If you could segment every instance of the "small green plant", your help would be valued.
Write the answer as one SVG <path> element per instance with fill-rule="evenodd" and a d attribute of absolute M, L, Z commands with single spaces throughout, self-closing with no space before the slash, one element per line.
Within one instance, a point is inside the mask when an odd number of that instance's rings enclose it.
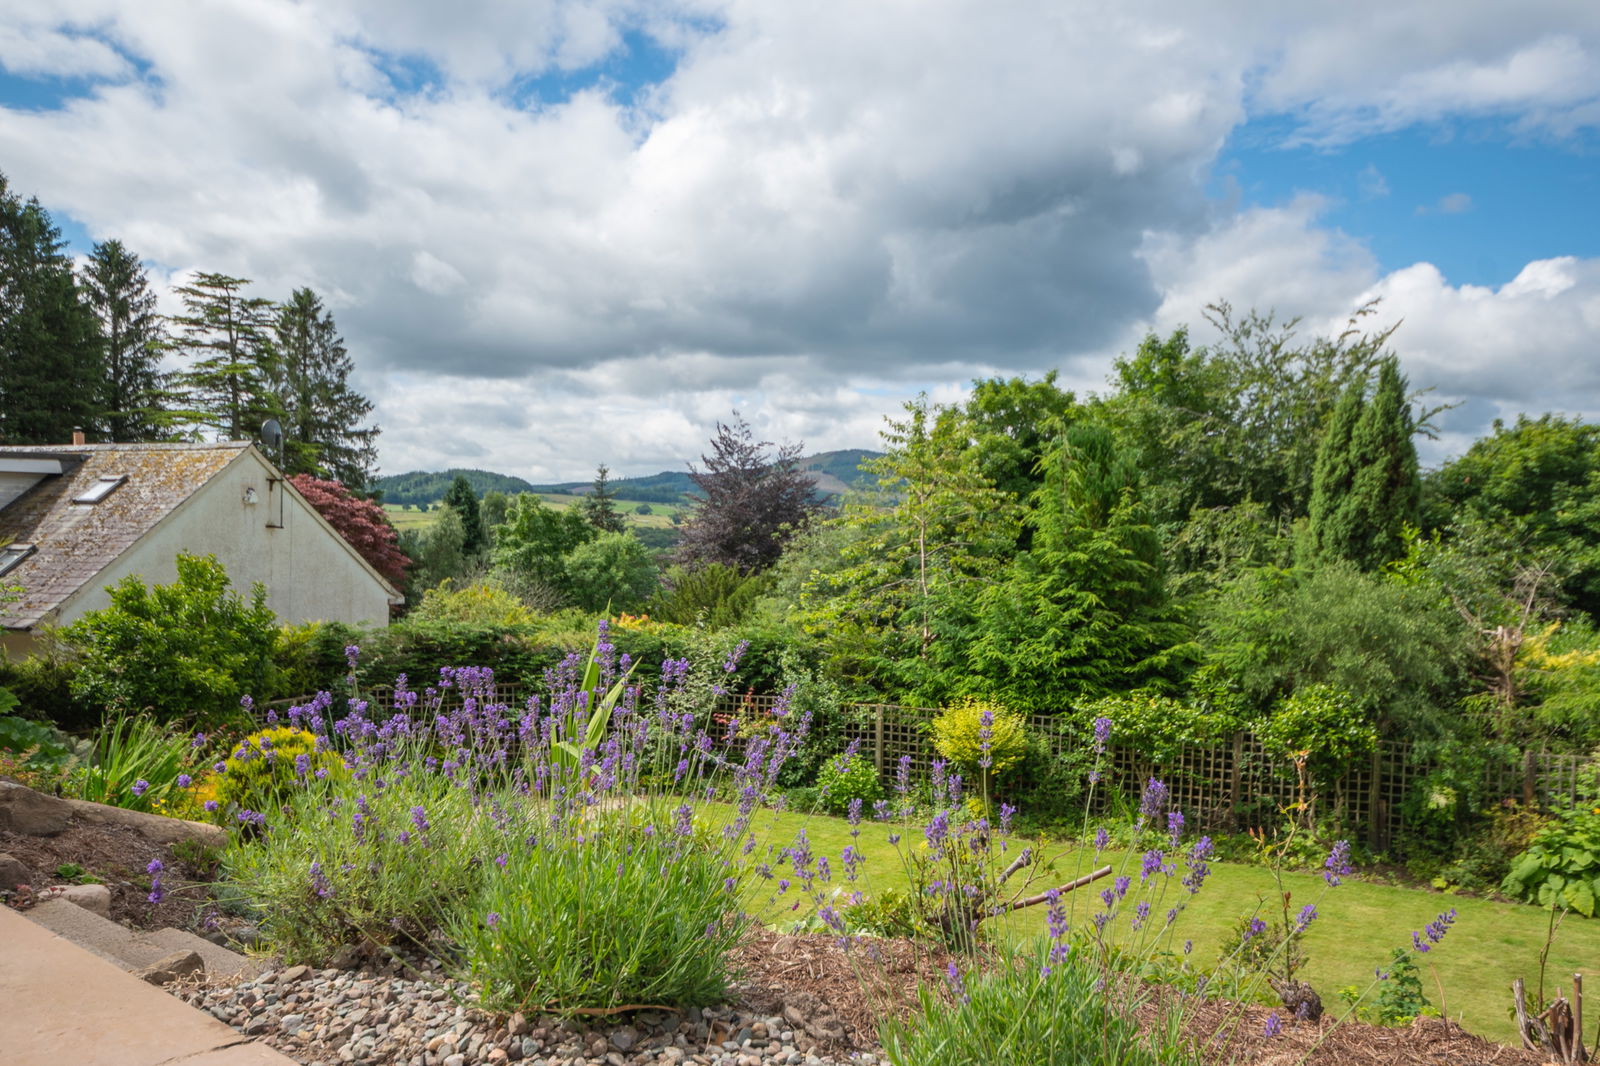
<path fill-rule="evenodd" d="M 36 770 L 51 771 L 64 769 L 71 761 L 73 753 L 69 740 L 49 725 L 9 715 L 2 715 L 0 719 L 0 750 L 17 755 L 27 752 L 27 756 L 18 760 Z M 0 711 L 5 710 L 3 697 L 11 694 L 0 688 Z"/>
<path fill-rule="evenodd" d="M 1586 917 L 1594 917 L 1600 900 L 1600 806 L 1574 806 L 1558 813 L 1554 821 L 1536 834 L 1526 850 L 1514 861 L 1502 885 L 1502 891 L 1511 896 L 1546 907 L 1569 908 Z"/>
<path fill-rule="evenodd" d="M 862 806 L 870 809 L 871 803 L 883 797 L 883 789 L 874 766 L 859 753 L 848 751 L 826 761 L 818 773 L 817 784 L 818 797 L 823 809 L 836 814 L 847 813 L 853 801 L 860 801 Z"/>
<path fill-rule="evenodd" d="M 1013 963 L 968 980 L 951 964 L 944 993 L 922 986 L 920 1012 L 914 1020 L 890 1019 L 879 1028 L 885 1051 L 892 1066 L 990 1066 L 1079 1066 L 1086 1063 L 1114 1063 L 1120 1066 L 1198 1066 L 1201 1060 L 1188 1046 L 1176 1012 L 1165 1011 L 1153 1025 L 1141 1020 L 1124 983 L 1108 981 L 1098 969 L 1083 961 L 1083 954 L 1042 940 Z"/>
<path fill-rule="evenodd" d="M 1424 990 L 1414 953 L 1401 948 L 1395 948 L 1389 967 L 1382 977 L 1374 1007 L 1358 1007 L 1358 1016 L 1369 1023 L 1387 1026 L 1409 1026 L 1416 1018 L 1433 1011 Z M 1353 986 L 1340 989 L 1340 998 L 1353 1006 L 1358 1004 L 1361 997 Z"/>
<path fill-rule="evenodd" d="M 76 884 L 100 884 L 102 879 L 92 874 L 79 864 L 70 862 L 61 864 L 56 867 L 55 873 L 56 879 Z"/>

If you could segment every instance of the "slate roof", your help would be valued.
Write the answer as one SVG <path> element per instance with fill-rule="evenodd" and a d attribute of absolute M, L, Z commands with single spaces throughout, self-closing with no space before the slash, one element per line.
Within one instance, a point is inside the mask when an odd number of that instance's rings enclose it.
<path fill-rule="evenodd" d="M 23 597 L 9 606 L 0 624 L 12 629 L 30 629 L 91 581 L 245 450 L 250 442 L 157 444 L 95 444 L 56 446 L 6 446 L 6 454 L 49 456 L 83 460 L 60 476 L 48 476 L 0 512 L 0 543 L 33 544 L 36 550 L 0 579 L 0 583 L 22 585 Z M 88 505 L 70 502 L 104 477 L 122 477 L 128 480 L 98 503 Z"/>

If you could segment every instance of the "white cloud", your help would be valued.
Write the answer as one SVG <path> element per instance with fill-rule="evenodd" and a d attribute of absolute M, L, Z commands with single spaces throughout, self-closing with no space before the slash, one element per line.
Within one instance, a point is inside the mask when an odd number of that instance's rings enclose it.
<path fill-rule="evenodd" d="M 1063 369 L 1066 380 L 1091 383 L 1143 324 L 1193 323 L 1211 298 L 1330 320 L 1382 280 L 1365 245 L 1322 224 L 1316 198 L 1238 213 L 1206 201 L 1204 179 L 1228 135 L 1253 112 L 1287 114 L 1302 138 L 1330 142 L 1455 115 L 1507 114 L 1551 136 L 1591 127 L 1600 111 L 1600 16 L 1590 4 L 1532 3 L 1291 5 L 1264 19 L 1256 4 L 1004 5 L 935 0 L 914 6 L 768 0 L 547 0 L 541 4 L 227 0 L 201 5 L 65 0 L 48 14 L 29 4 L 0 33 L 0 63 L 13 73 L 92 76 L 106 80 L 58 110 L 0 109 L 0 158 L 12 183 L 174 272 L 199 268 L 254 278 L 263 295 L 309 285 L 328 296 L 379 411 L 385 469 L 467 462 L 577 477 L 598 461 L 635 473 L 698 454 L 714 420 L 737 406 L 770 436 L 804 437 L 813 447 L 871 443 L 879 416 L 922 387 L 952 396 L 975 374 Z M 561 101 L 519 103 L 536 79 L 615 61 L 626 35 L 643 34 L 680 55 L 674 74 L 629 105 L 607 87 L 626 70 L 606 65 L 598 84 Z M 1376 169 L 1361 179 L 1366 196 L 1388 192 Z M 1510 316 L 1516 293 L 1491 302 Z"/>

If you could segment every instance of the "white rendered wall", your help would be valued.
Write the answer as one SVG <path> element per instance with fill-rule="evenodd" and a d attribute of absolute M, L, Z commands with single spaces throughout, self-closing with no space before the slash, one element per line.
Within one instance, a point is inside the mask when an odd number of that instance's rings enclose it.
<path fill-rule="evenodd" d="M 280 482 L 269 485 L 270 470 L 252 450 L 245 450 L 173 513 L 62 606 L 54 622 L 65 626 L 87 612 L 110 605 L 104 589 L 133 574 L 148 585 L 172 583 L 176 578 L 175 558 L 179 551 L 215 555 L 224 566 L 234 588 L 247 597 L 253 582 L 260 581 L 268 590 L 268 603 L 281 622 L 337 621 L 355 624 L 388 625 L 390 595 L 384 584 L 313 510 Z M 253 490 L 255 503 L 246 503 L 247 490 Z"/>

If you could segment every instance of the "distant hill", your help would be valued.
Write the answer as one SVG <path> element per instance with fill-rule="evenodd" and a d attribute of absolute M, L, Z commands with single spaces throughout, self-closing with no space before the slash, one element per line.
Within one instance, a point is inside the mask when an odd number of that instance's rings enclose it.
<path fill-rule="evenodd" d="M 490 491 L 499 491 L 510 495 L 537 490 L 529 482 L 522 478 L 476 469 L 453 468 L 442 472 L 415 471 L 401 474 L 378 477 L 372 483 L 373 488 L 382 492 L 383 502 L 396 504 L 427 505 L 442 498 L 458 475 L 464 476 L 479 497 Z"/>
<path fill-rule="evenodd" d="M 440 499 L 458 474 L 464 475 L 480 497 L 489 490 L 511 494 L 530 492 L 548 494 L 585 494 L 593 485 L 590 480 L 535 485 L 521 478 L 475 469 L 452 469 L 437 473 L 419 471 L 376 478 L 373 484 L 387 503 L 424 505 Z M 859 470 L 860 462 L 881 454 L 857 448 L 822 453 L 800 460 L 801 469 L 811 474 L 820 495 L 838 496 L 867 478 Z M 694 491 L 695 486 L 687 470 L 664 471 L 654 475 L 614 479 L 608 482 L 617 499 L 640 503 L 678 503 Z"/>

